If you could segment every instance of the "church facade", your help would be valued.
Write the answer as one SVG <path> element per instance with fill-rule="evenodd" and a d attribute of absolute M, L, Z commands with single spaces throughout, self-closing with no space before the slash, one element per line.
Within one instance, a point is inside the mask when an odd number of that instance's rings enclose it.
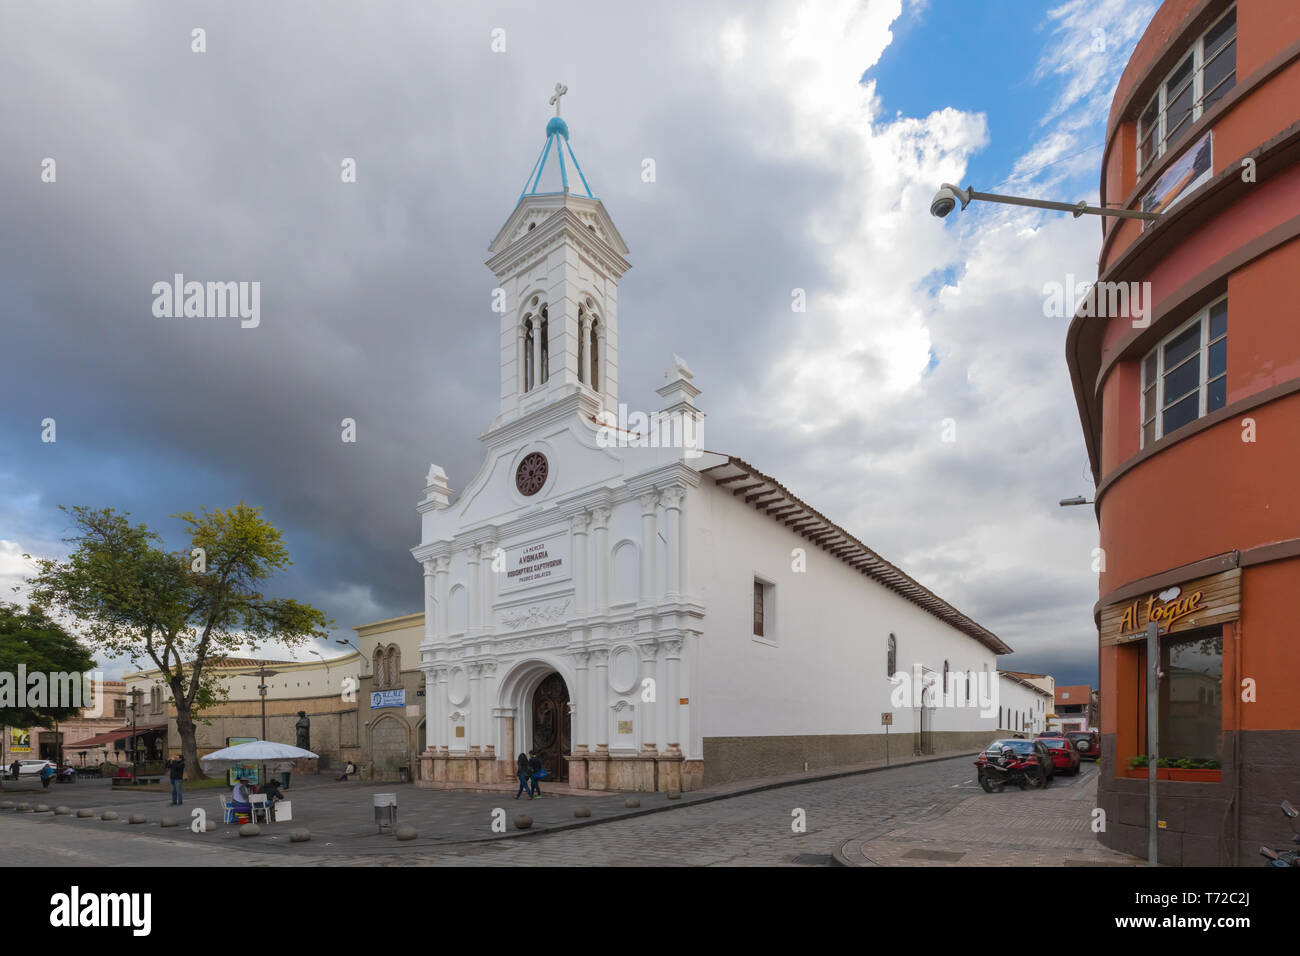
<path fill-rule="evenodd" d="M 704 450 L 698 388 L 686 363 L 674 356 L 654 408 L 637 413 L 619 405 L 619 279 L 629 267 L 627 247 L 579 166 L 558 108 L 523 194 L 488 251 L 498 286 L 500 404 L 484 436 L 484 464 L 456 495 L 442 467 L 432 465 L 420 503 L 421 539 L 411 553 L 424 569 L 423 637 L 417 648 L 426 715 L 419 775 L 421 786 L 450 787 L 509 782 L 517 753 L 537 749 L 554 780 L 592 790 L 688 790 L 721 781 L 859 763 L 886 755 L 978 749 L 997 731 L 996 704 L 979 708 L 973 680 L 958 696 L 917 692 L 898 673 L 943 686 L 951 674 L 971 675 L 996 691 L 995 660 L 1011 648 L 741 458 Z"/>

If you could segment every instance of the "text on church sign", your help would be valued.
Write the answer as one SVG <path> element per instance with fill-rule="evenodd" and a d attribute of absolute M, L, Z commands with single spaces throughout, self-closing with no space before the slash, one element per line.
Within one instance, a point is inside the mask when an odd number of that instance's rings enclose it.
<path fill-rule="evenodd" d="M 565 533 L 539 541 L 507 549 L 505 553 L 505 565 L 502 591 L 521 587 L 566 579 L 569 575 L 569 535 Z"/>

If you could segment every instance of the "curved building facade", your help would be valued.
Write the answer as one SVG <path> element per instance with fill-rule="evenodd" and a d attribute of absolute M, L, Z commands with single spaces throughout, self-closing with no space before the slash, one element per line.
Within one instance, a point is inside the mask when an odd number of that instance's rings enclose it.
<path fill-rule="evenodd" d="M 1076 311 L 1067 336 L 1067 357 L 1096 485 L 1096 513 L 1100 528 L 1098 625 L 1103 762 L 1098 795 L 1107 821 L 1103 844 L 1143 856 L 1147 847 L 1146 770 L 1137 765 L 1147 751 L 1145 627 L 1153 619 L 1160 625 L 1159 748 L 1172 765 L 1159 771 L 1159 862 L 1174 865 L 1254 865 L 1259 844 L 1282 841 L 1287 832 L 1277 803 L 1300 796 L 1300 654 L 1293 617 L 1300 591 L 1300 308 L 1294 283 L 1300 280 L 1300 5 L 1293 0 L 1166 0 L 1136 47 L 1111 103 L 1101 175 L 1102 204 L 1161 213 L 1157 221 L 1105 219 L 1095 294 Z"/>

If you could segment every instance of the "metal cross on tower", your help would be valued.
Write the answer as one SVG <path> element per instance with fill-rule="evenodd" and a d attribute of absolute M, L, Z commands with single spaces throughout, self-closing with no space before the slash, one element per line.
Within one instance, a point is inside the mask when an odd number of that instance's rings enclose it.
<path fill-rule="evenodd" d="M 556 110 L 556 117 L 560 116 L 561 101 L 561 97 L 568 92 L 567 86 L 557 82 L 554 94 L 549 98 L 549 103 L 555 106 Z"/>

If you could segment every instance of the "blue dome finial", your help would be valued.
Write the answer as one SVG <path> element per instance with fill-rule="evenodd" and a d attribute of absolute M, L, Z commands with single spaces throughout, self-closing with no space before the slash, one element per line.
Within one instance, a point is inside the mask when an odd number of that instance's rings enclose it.
<path fill-rule="evenodd" d="M 560 116 L 554 116 L 548 122 L 546 128 L 547 137 L 557 134 L 561 136 L 567 141 L 569 137 L 569 130 L 566 122 Z"/>

